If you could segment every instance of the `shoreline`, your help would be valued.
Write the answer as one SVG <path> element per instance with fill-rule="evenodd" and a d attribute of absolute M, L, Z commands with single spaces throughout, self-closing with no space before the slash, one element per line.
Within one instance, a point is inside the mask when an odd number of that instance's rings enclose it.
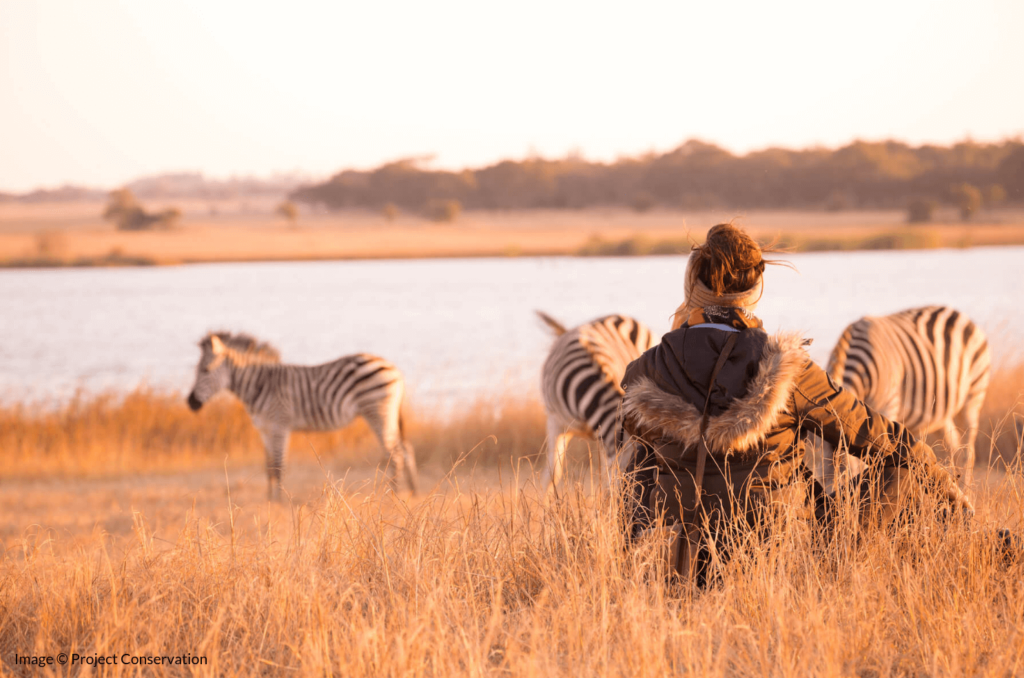
<path fill-rule="evenodd" d="M 512 258 L 516 257 L 685 255 L 712 225 L 733 219 L 756 238 L 795 253 L 808 252 L 894 250 L 902 251 L 987 246 L 1024 245 L 1024 210 L 1008 209 L 979 215 L 975 222 L 963 223 L 946 214 L 928 224 L 907 224 L 905 212 L 894 210 L 834 212 L 795 211 L 736 211 L 710 210 L 694 212 L 655 211 L 640 213 L 620 209 L 496 211 L 465 212 L 456 221 L 439 223 L 405 215 L 392 219 L 367 211 L 304 214 L 291 226 L 268 214 L 248 212 L 205 213 L 187 210 L 180 226 L 167 230 L 120 232 L 100 219 L 101 205 L 86 203 L 78 205 L 0 206 L 0 268 L 63 268 L 177 265 L 195 263 L 236 263 L 292 261 L 416 260 L 446 258 Z"/>
<path fill-rule="evenodd" d="M 230 256 L 175 258 L 160 258 L 129 254 L 114 249 L 104 255 L 63 259 L 44 257 L 23 257 L 0 260 L 0 269 L 46 270 L 51 269 L 170 267 L 199 264 L 231 264 L 363 261 L 412 261 L 446 259 L 505 259 L 525 257 L 550 258 L 568 257 L 591 258 L 619 258 L 653 256 L 685 256 L 689 250 L 689 244 L 684 250 L 677 239 L 655 240 L 638 235 L 617 240 L 592 239 L 577 249 L 556 248 L 520 250 L 514 247 L 499 252 L 489 247 L 475 250 L 438 250 L 425 254 L 385 251 L 354 254 L 322 254 Z M 981 248 L 1015 247 L 1024 245 L 1024 235 L 997 242 L 974 242 L 956 243 L 944 242 L 930 234 L 881 231 L 862 237 L 836 238 L 792 237 L 789 233 L 778 236 L 778 245 L 788 254 L 807 254 L 845 252 L 961 250 Z"/>

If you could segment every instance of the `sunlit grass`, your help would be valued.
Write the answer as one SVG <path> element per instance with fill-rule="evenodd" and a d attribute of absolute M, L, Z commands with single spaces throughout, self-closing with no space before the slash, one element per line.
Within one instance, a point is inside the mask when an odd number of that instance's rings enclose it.
<path fill-rule="evenodd" d="M 5 463 L 0 466 L 0 478 L 110 477 L 128 473 L 174 471 L 211 468 L 263 462 L 263 445 L 242 404 L 231 396 L 220 396 L 196 414 L 187 408 L 183 396 L 141 388 L 125 396 L 79 394 L 59 408 L 17 404 L 0 406 L 0 445 Z M 483 399 L 441 417 L 406 407 L 403 426 L 421 464 L 437 464 L 449 468 L 460 456 L 472 463 L 492 464 L 536 456 L 542 450 L 544 434 L 544 412 L 538 402 L 512 399 L 498 403 Z M 334 461 L 358 465 L 377 464 L 383 454 L 369 427 L 360 419 L 347 428 L 329 433 L 293 433 L 289 446 L 293 456 L 319 456 Z"/>
<path fill-rule="evenodd" d="M 190 654 L 208 657 L 199 675 L 251 675 L 255 672 L 354 676 L 547 675 L 779 675 L 1014 675 L 1021 670 L 1024 641 L 1024 563 L 1002 561 L 991 539 L 992 509 L 1019 524 L 1024 508 L 1024 482 L 1017 468 L 998 487 L 982 492 L 974 528 L 942 524 L 927 516 L 894 532 L 843 530 L 833 542 L 784 515 L 769 525 L 765 541 L 738 540 L 716 586 L 705 592 L 666 581 L 653 541 L 628 549 L 621 532 L 619 506 L 572 488 L 547 507 L 513 480 L 503 492 L 459 493 L 453 482 L 410 504 L 388 493 L 359 493 L 329 482 L 312 502 L 270 512 L 239 506 L 213 514 L 183 506 L 161 508 L 156 513 L 179 512 L 179 528 L 157 540 L 149 523 L 162 517 L 135 514 L 130 533 L 117 540 L 100 533 L 68 549 L 57 540 L 25 538 L 9 546 L 0 563 L 0 652 L 9 666 L 15 653 Z M 130 672 L 124 666 L 109 668 L 110 676 Z"/>
<path fill-rule="evenodd" d="M 767 527 L 766 539 L 737 538 L 729 561 L 714 566 L 719 583 L 706 592 L 666 580 L 652 540 L 628 548 L 623 536 L 621 505 L 571 482 L 550 504 L 539 499 L 529 467 L 543 445 L 543 412 L 536 402 L 482 402 L 439 418 L 408 408 L 406 428 L 434 489 L 415 498 L 315 468 L 368 467 L 379 461 L 375 441 L 362 424 L 338 433 L 294 436 L 293 499 L 282 505 L 263 502 L 261 445 L 242 407 L 224 398 L 195 415 L 179 396 L 140 391 L 123 398 L 82 396 L 58 410 L 13 405 L 0 410 L 0 448 L 6 458 L 0 474 L 7 526 L 0 563 L 0 660 L 8 671 L 34 676 L 39 670 L 13 666 L 13 654 L 152 655 L 189 653 L 207 657 L 208 664 L 190 669 L 198 675 L 476 676 L 658 676 L 683 673 L 713 676 L 1015 675 L 1024 670 L 1024 563 L 1000 559 L 991 528 L 1024 525 L 1024 485 L 1013 418 L 1024 373 L 1020 367 L 999 371 L 989 394 L 980 457 L 994 439 L 1004 462 L 975 488 L 977 515 L 972 525 L 939 522 L 931 510 L 893 532 L 859 528 L 852 514 L 840 516 L 841 531 L 833 541 L 784 510 Z M 186 675 L 186 669 L 151 667 L 148 675 Z M 131 674 L 132 666 L 103 667 L 103 675 Z M 472 476 L 489 477 L 489 484 L 472 486 Z"/>

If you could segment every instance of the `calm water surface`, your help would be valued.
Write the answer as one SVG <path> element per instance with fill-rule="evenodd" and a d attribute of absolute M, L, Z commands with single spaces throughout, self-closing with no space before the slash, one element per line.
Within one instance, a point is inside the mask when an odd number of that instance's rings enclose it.
<path fill-rule="evenodd" d="M 631 314 L 648 323 L 658 335 L 668 330 L 670 315 L 681 299 L 685 257 L 549 258 L 218 264 L 158 268 L 0 271 L 0 399 L 60 402 L 80 388 L 88 392 L 130 390 L 141 383 L 184 392 L 190 387 L 199 353 L 196 343 L 209 329 L 245 330 L 278 346 L 286 362 L 318 363 L 360 350 L 389 358 L 405 371 L 413 400 L 418 406 L 440 406 L 486 394 L 537 394 L 538 373 L 551 339 L 532 311 L 541 308 L 570 326 L 613 311 Z M 997 358 L 1018 355 L 1024 340 L 1024 315 L 1019 312 L 1018 292 L 1024 268 L 1024 247 L 959 250 L 804 254 L 787 256 L 800 272 L 770 266 L 760 313 L 768 330 L 799 329 L 815 339 L 811 355 L 822 363 L 844 326 L 858 317 L 933 303 L 950 304 L 968 313 L 989 332 Z"/>

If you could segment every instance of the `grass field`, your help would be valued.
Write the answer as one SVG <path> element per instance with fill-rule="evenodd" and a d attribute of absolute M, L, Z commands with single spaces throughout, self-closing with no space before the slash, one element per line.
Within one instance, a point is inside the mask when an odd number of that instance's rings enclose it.
<path fill-rule="evenodd" d="M 102 203 L 41 204 L 0 203 L 0 263 L 7 265 L 120 265 L 223 261 L 543 255 L 548 254 L 627 254 L 688 252 L 690 237 L 700 237 L 713 224 L 734 218 L 757 236 L 769 240 L 777 238 L 795 250 L 878 249 L 907 249 L 1024 243 L 1024 210 L 983 211 L 971 225 L 962 224 L 953 212 L 938 212 L 935 224 L 907 226 L 903 211 L 804 212 L 796 211 L 708 211 L 692 212 L 650 211 L 642 214 L 623 209 L 553 210 L 463 213 L 455 223 L 433 223 L 417 216 L 401 214 L 392 221 L 372 212 L 303 213 L 294 228 L 273 214 L 273 204 L 256 202 L 223 202 L 178 202 L 184 213 L 180 227 L 169 231 L 119 232 L 100 218 Z M 146 206 L 154 210 L 170 206 L 155 203 Z"/>
<path fill-rule="evenodd" d="M 984 412 L 976 499 L 978 514 L 972 527 L 939 524 L 929 516 L 894 532 L 848 529 L 832 542 L 783 511 L 771 525 L 766 542 L 737 542 L 718 586 L 705 593 L 665 582 L 651 541 L 626 550 L 616 505 L 571 482 L 550 506 L 539 501 L 530 470 L 544 439 L 541 408 L 532 402 L 478 403 L 442 420 L 410 407 L 407 430 L 423 467 L 423 496 L 396 495 L 379 484 L 378 454 L 364 425 L 340 433 L 294 436 L 285 485 L 290 501 L 268 505 L 259 442 L 239 404 L 222 398 L 197 415 L 187 410 L 180 396 L 141 391 L 125 397 L 82 397 L 58 411 L 18 405 L 0 408 L 0 510 L 5 517 L 0 534 L 0 672 L 24 675 L 86 674 L 424 676 L 662 675 L 683 672 L 714 676 L 1016 675 L 1024 670 L 1024 563 L 997 559 L 990 527 L 1024 525 L 1024 488 L 1014 416 L 1020 416 L 1024 365 L 998 371 Z M 208 663 L 189 667 L 88 666 L 40 669 L 14 663 L 14 656 L 55 656 L 60 652 L 85 656 L 198 656 Z M 588 449 L 578 444 L 574 451 L 575 482 L 587 479 Z"/>

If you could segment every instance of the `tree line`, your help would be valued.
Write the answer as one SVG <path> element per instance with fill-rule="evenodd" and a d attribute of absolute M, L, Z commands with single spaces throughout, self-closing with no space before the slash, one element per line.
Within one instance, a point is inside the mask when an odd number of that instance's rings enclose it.
<path fill-rule="evenodd" d="M 670 152 L 622 159 L 611 163 L 590 162 L 581 158 L 506 160 L 480 169 L 453 171 L 427 169 L 419 159 L 398 160 L 368 171 L 344 170 L 322 183 L 302 186 L 290 194 L 294 201 L 333 209 L 369 208 L 391 213 L 398 208 L 429 214 L 446 204 L 475 209 L 584 208 L 598 206 L 625 206 L 641 212 L 656 207 L 690 209 L 713 208 L 906 209 L 909 205 L 936 202 L 963 206 L 965 193 L 974 198 L 975 192 L 985 204 L 1024 202 L 1024 141 L 1016 139 L 995 143 L 961 142 L 947 147 L 930 145 L 915 147 L 896 141 L 874 142 L 857 141 L 837 149 L 814 148 L 799 150 L 772 148 L 739 156 L 713 144 L 691 139 Z"/>

